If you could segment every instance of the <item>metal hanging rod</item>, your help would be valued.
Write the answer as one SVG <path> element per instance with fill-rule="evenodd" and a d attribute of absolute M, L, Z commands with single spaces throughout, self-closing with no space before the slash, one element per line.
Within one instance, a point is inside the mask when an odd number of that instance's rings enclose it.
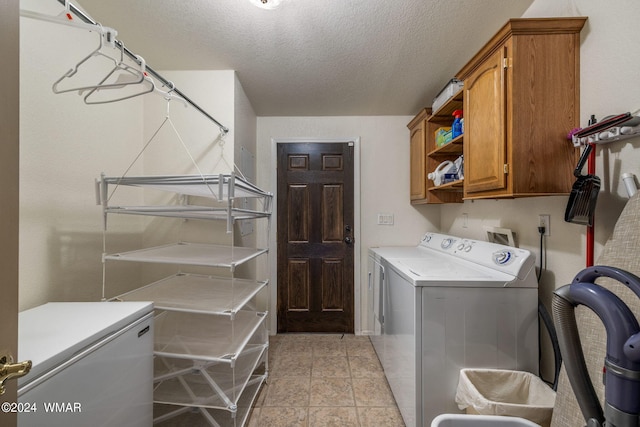
<path fill-rule="evenodd" d="M 145 71 L 150 74 L 168 87 L 173 87 L 172 93 L 173 92 L 182 97 L 185 101 L 211 121 L 218 125 L 221 131 L 226 135 L 230 130 L 219 122 L 177 88 L 173 86 L 173 83 L 167 80 L 146 64 Z M 69 6 L 69 11 L 71 12 L 85 23 L 93 25 L 98 25 L 98 23 L 70 2 L 63 0 L 58 0 L 58 2 L 64 6 Z M 127 56 L 141 66 L 141 64 L 136 55 L 131 51 L 119 40 L 115 40 L 115 44 L 124 51 Z"/>

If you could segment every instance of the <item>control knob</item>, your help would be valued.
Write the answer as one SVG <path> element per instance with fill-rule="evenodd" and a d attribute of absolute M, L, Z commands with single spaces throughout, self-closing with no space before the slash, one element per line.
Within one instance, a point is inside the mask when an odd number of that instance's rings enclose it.
<path fill-rule="evenodd" d="M 498 265 L 507 265 L 511 262 L 512 262 L 514 258 L 514 254 L 509 250 L 502 250 L 498 251 L 493 254 L 493 258 L 494 262 Z"/>
<path fill-rule="evenodd" d="M 452 246 L 452 245 L 455 241 L 456 240 L 449 238 L 445 238 L 441 243 L 441 248 L 443 249 L 447 249 Z"/>

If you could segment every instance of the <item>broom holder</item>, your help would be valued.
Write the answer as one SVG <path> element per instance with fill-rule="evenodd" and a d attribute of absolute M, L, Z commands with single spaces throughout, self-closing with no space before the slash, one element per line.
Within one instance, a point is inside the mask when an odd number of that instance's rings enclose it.
<path fill-rule="evenodd" d="M 632 114 L 622 115 L 613 117 L 621 117 L 617 124 L 614 120 L 611 127 L 606 128 L 602 128 L 603 123 L 606 123 L 607 119 L 579 131 L 572 135 L 572 142 L 575 147 L 579 147 L 589 144 L 603 144 L 640 136 L 640 110 Z M 593 129 L 592 133 L 589 129 Z"/>

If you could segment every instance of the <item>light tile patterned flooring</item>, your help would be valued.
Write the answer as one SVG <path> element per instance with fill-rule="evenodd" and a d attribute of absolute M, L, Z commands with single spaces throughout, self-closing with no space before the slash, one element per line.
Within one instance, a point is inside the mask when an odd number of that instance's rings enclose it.
<path fill-rule="evenodd" d="M 249 427 L 327 427 L 331 426 L 342 427 L 402 427 L 404 424 L 377 357 L 368 337 L 336 334 L 286 334 L 271 336 L 269 351 L 269 377 L 258 398 L 248 423 Z"/>

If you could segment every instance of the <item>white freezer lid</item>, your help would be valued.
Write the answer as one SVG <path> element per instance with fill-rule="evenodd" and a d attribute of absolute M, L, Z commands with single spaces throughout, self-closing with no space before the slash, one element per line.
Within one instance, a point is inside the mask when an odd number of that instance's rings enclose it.
<path fill-rule="evenodd" d="M 18 360 L 31 360 L 33 365 L 30 373 L 18 380 L 20 386 L 33 380 L 70 358 L 91 344 L 121 329 L 149 313 L 153 311 L 153 303 L 149 302 L 52 302 L 19 313 L 18 336 Z"/>

